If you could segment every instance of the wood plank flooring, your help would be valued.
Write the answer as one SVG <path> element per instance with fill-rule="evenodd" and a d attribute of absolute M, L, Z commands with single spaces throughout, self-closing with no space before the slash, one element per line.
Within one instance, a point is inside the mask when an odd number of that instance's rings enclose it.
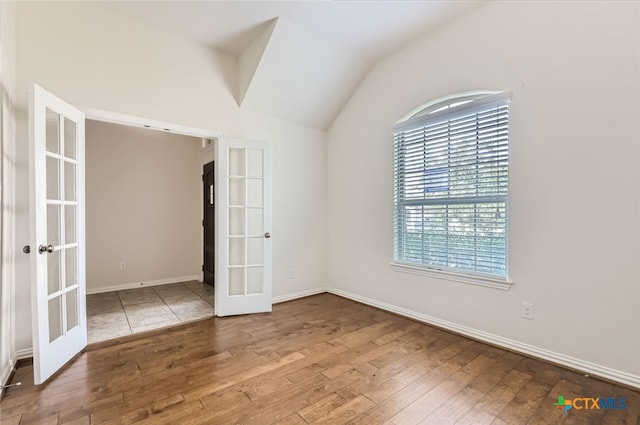
<path fill-rule="evenodd" d="M 212 318 L 171 328 L 92 345 L 44 385 L 33 387 L 32 366 L 18 367 L 13 382 L 22 381 L 22 386 L 9 388 L 0 402 L 0 423 L 5 424 L 324 424 L 616 424 L 640 425 L 640 393 L 443 331 L 329 294 L 324 294 L 273 306 L 273 313 L 226 318 Z M 625 398 L 627 409 L 570 410 L 567 414 L 553 406 L 560 394 L 569 399 L 580 397 Z"/>

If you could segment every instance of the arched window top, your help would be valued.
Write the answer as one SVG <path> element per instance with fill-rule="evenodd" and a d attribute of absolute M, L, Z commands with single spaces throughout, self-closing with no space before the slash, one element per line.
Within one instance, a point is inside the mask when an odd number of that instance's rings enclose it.
<path fill-rule="evenodd" d="M 445 111 L 464 106 L 471 106 L 470 104 L 479 102 L 488 98 L 492 98 L 501 94 L 506 96 L 506 92 L 491 90 L 475 90 L 447 95 L 430 101 L 415 108 L 408 113 L 396 123 L 396 125 L 422 117 L 428 118 L 430 116 Z"/>

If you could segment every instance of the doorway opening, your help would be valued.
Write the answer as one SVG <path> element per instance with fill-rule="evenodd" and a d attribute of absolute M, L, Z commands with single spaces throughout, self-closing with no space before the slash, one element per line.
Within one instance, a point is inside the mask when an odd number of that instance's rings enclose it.
<path fill-rule="evenodd" d="M 201 189 L 202 162 L 209 160 L 200 137 L 88 119 L 86 123 L 87 305 L 88 342 L 92 343 L 213 316 L 213 287 L 203 284 L 202 264 L 203 216 Z"/>

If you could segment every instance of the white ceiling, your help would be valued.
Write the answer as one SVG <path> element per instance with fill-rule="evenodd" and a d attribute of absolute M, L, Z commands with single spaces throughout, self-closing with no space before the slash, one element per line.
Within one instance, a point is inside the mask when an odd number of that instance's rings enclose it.
<path fill-rule="evenodd" d="M 162 29 L 241 58 L 245 52 L 255 50 L 258 43 L 263 51 L 257 65 L 251 67 L 254 77 L 242 78 L 244 86 L 238 89 L 237 101 L 241 106 L 280 116 L 286 119 L 319 128 L 327 128 L 350 96 L 359 81 L 374 63 L 392 52 L 444 24 L 478 7 L 482 0 L 338 1 L 183 1 L 104 1 L 99 4 L 113 12 Z M 307 78 L 293 78 L 291 71 L 308 74 Z M 325 60 L 334 66 L 317 67 Z M 283 80 L 288 74 L 295 82 Z M 264 45 L 265 34 L 272 38 Z M 336 76 L 335 70 L 340 70 L 341 79 Z"/>
<path fill-rule="evenodd" d="M 343 1 L 181 1 L 109 1 L 101 4 L 118 13 L 183 36 L 198 42 L 238 56 L 271 20 L 278 17 L 283 17 L 350 51 L 365 60 L 373 60 L 431 30 L 437 25 L 468 11 L 478 5 L 478 0 L 443 0 Z"/>

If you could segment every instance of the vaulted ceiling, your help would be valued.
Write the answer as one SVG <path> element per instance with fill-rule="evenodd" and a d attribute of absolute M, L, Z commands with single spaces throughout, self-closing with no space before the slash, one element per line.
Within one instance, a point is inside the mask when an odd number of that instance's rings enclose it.
<path fill-rule="evenodd" d="M 327 128 L 353 93 L 359 83 L 375 63 L 401 47 L 481 5 L 480 0 L 436 1 L 364 1 L 204 1 L 109 1 L 99 3 L 114 12 L 179 35 L 236 57 L 238 62 L 238 83 L 236 99 L 240 107 L 278 116 L 291 121 L 321 129 Z"/>

